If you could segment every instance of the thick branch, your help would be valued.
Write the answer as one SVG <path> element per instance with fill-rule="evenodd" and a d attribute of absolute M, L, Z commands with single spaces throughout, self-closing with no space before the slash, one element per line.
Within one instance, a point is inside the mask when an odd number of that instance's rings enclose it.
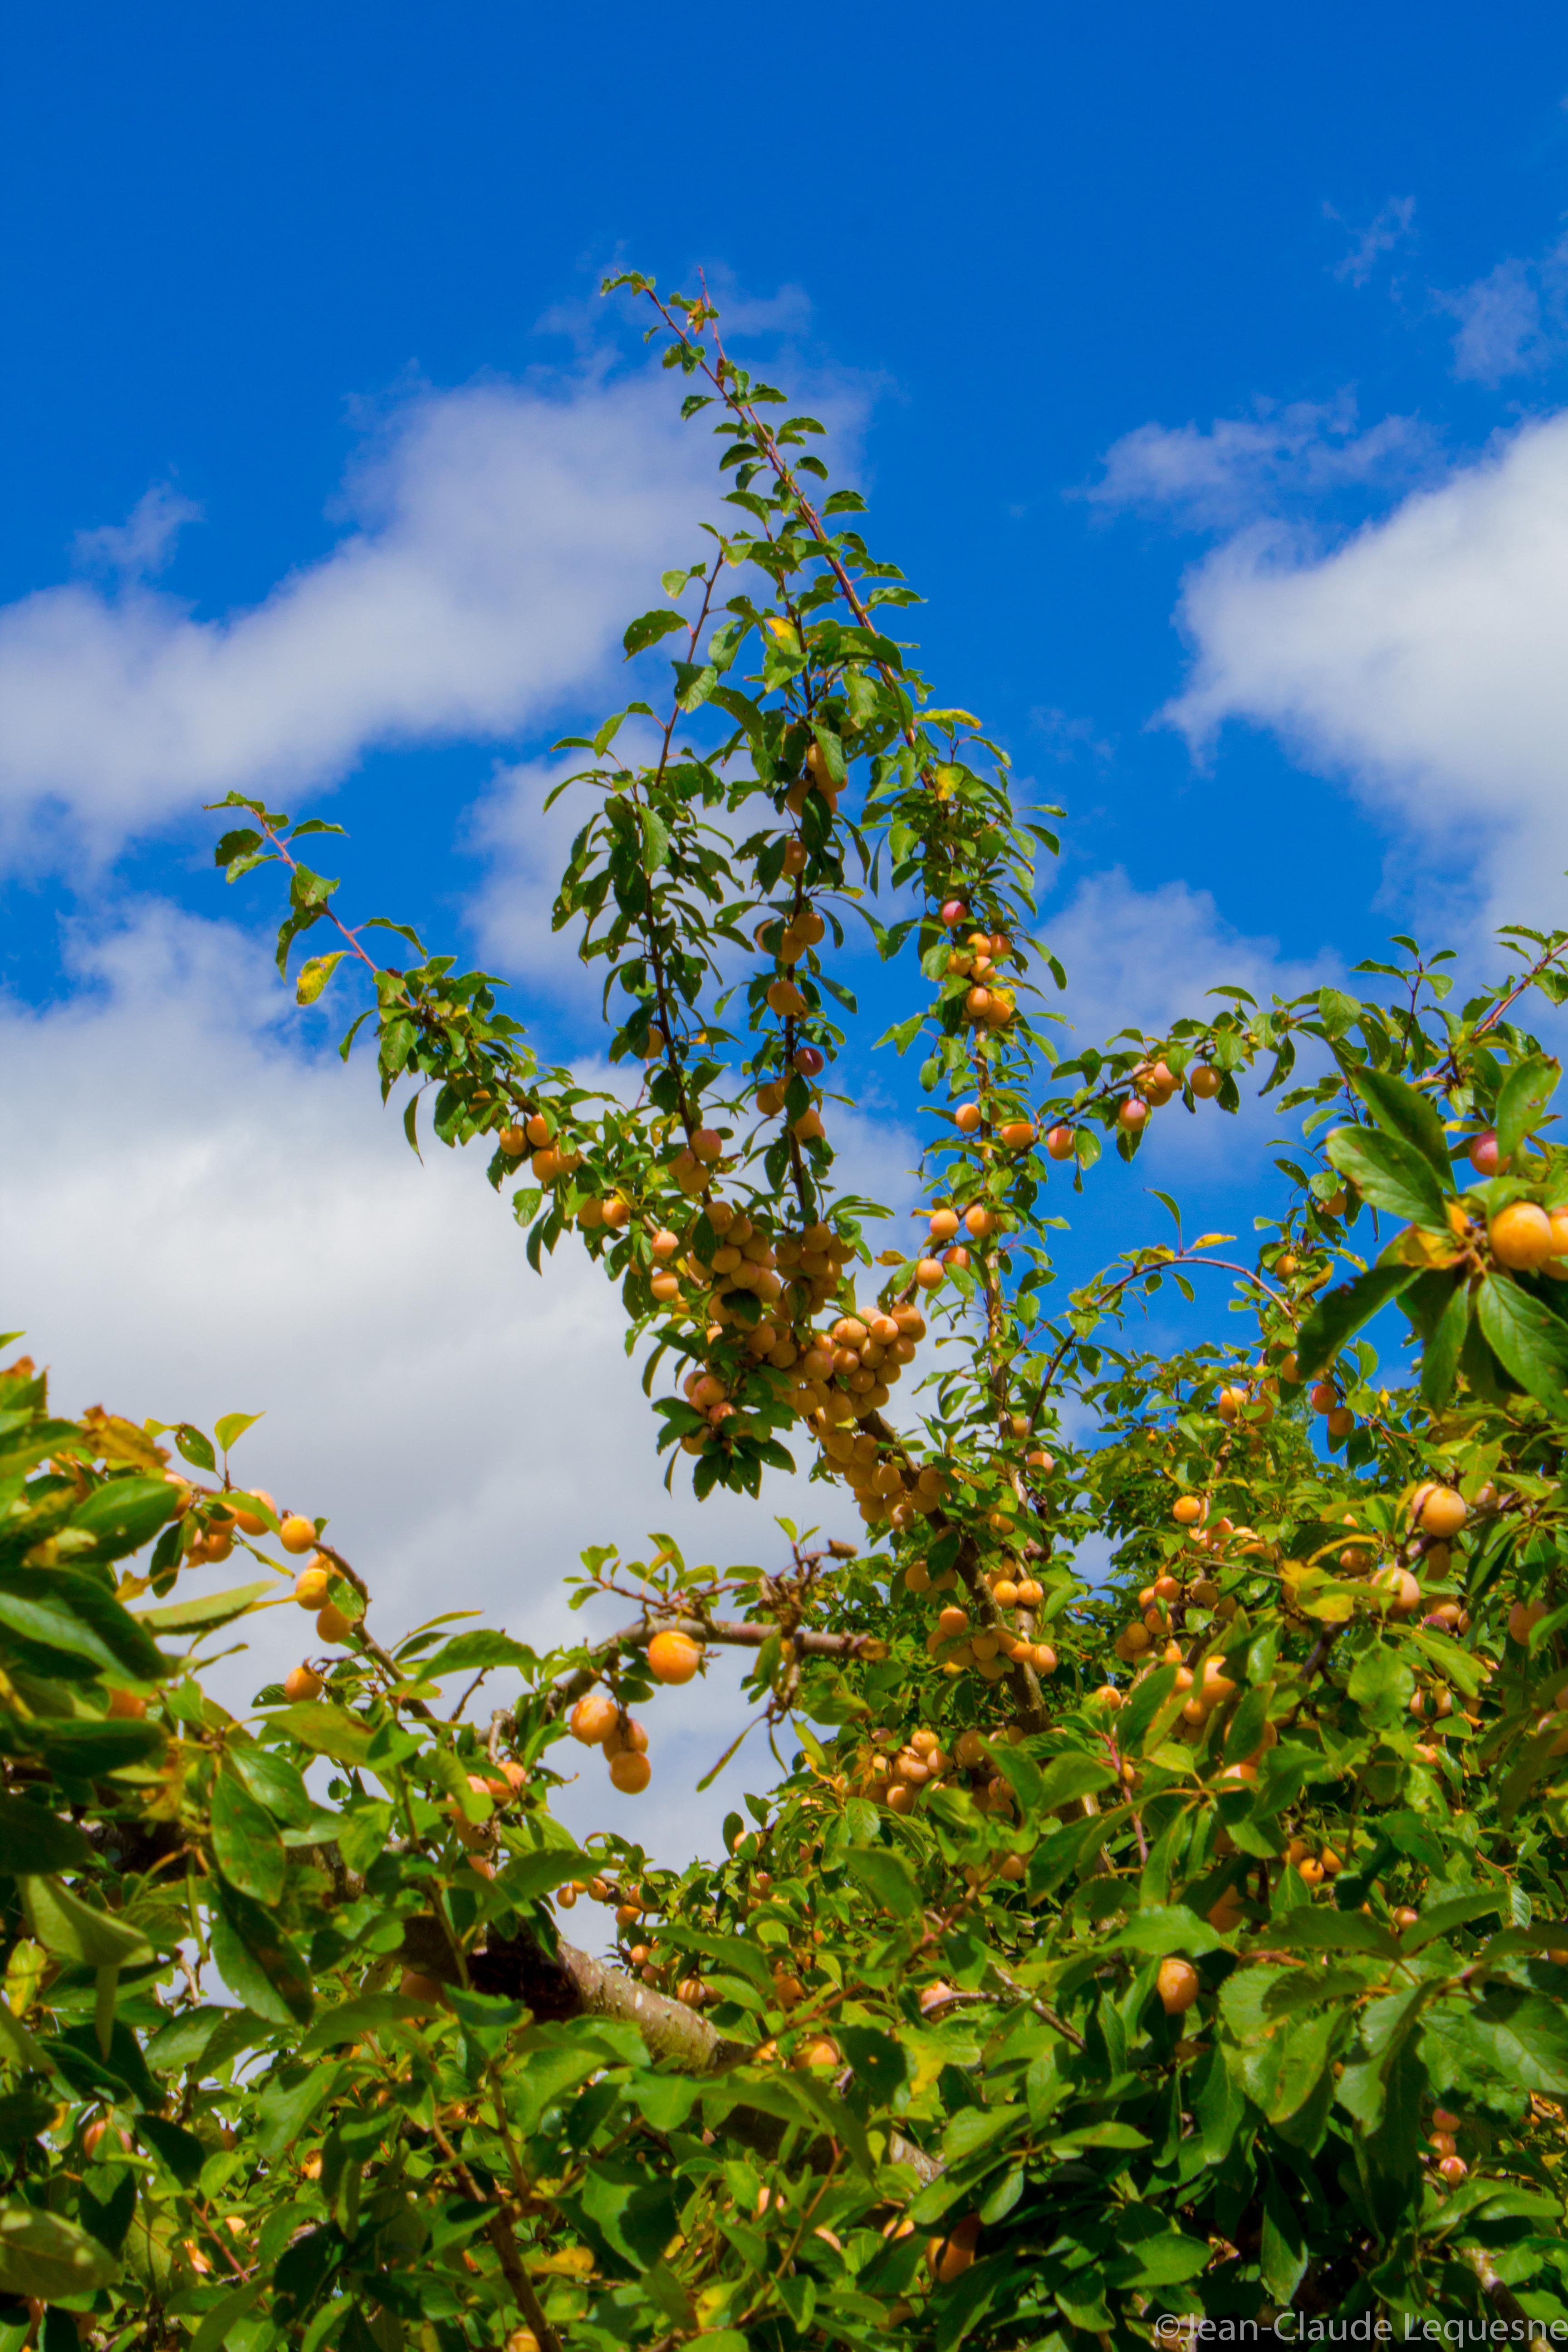
<path fill-rule="evenodd" d="M 592 1652 L 593 1660 L 605 1660 L 626 1649 L 644 1648 L 659 1632 L 679 1631 L 705 1644 L 758 1649 L 781 1628 L 772 1623 L 663 1616 L 655 1619 L 645 1618 L 598 1642 Z M 881 1636 L 871 1633 L 833 1633 L 798 1629 L 790 1635 L 797 1655 L 875 1659 L 887 1655 L 887 1646 Z M 584 1694 L 599 1678 L 599 1667 L 592 1663 L 563 1677 L 552 1687 L 551 1705 L 554 1710 Z"/>
<path fill-rule="evenodd" d="M 468 1978 L 475 1990 L 523 2001 L 542 2022 L 597 2016 L 631 2023 L 641 2035 L 651 2058 L 688 2075 L 720 2075 L 756 2055 L 752 2047 L 722 2035 L 698 2011 L 563 1942 L 552 1958 L 536 1937 L 526 1932 L 509 1942 L 491 1941 L 468 1959 Z M 443 1983 L 453 1979 L 450 1955 L 435 1919 L 421 1916 L 405 1924 L 403 1957 L 406 1963 Z M 777 2119 L 740 2105 L 726 2119 L 726 2127 L 746 2145 L 771 2150 L 782 2139 L 784 2127 Z M 888 2161 L 912 2168 L 923 2183 L 942 2169 L 941 2162 L 894 2132 L 889 2137 Z"/>

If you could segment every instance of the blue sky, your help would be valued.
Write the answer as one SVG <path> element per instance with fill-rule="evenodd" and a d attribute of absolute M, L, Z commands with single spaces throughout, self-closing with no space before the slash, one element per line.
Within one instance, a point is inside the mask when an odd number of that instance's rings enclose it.
<path fill-rule="evenodd" d="M 170 1416 L 270 1401 L 283 1458 L 343 1491 L 406 1585 L 439 1510 L 377 1485 L 387 1433 L 417 1452 L 402 1368 L 438 1360 L 452 1401 L 434 1454 L 486 1427 L 465 1543 L 492 1586 L 519 1518 L 566 1534 L 571 1497 L 517 1482 L 497 1393 L 527 1394 L 556 1453 L 571 1444 L 542 1330 L 585 1331 L 582 1396 L 597 1395 L 615 1335 L 566 1275 L 542 1302 L 479 1180 L 394 1166 L 395 1137 L 270 992 L 257 949 L 264 896 L 220 893 L 200 804 L 233 782 L 346 822 L 351 892 L 511 971 L 550 1050 L 588 1049 L 586 1003 L 542 937 L 540 792 L 552 737 L 617 697 L 617 632 L 689 547 L 709 457 L 595 288 L 622 260 L 679 285 L 703 263 L 755 352 L 837 423 L 878 544 L 931 599 L 912 622 L 942 697 L 983 712 L 1040 796 L 1070 811 L 1047 923 L 1075 974 L 1083 1024 L 1169 1017 L 1214 980 L 1298 986 L 1333 974 L 1400 927 L 1451 932 L 1470 957 L 1496 917 L 1561 917 L 1568 726 L 1568 31 L 1559 9 L 997 6 L 972 15 L 849 0 L 823 29 L 630 10 L 86 6 L 12 22 L 1 99 L 4 537 L 0 575 L 0 1052 L 19 1129 L 4 1213 L 26 1316 L 71 1385 Z M 1075 1255 L 1136 1239 L 1141 1184 L 1169 1180 L 1234 1216 L 1268 1129 L 1173 1142 L 1088 1204 Z M 865 1068 L 895 1151 L 910 1109 L 897 1071 Z M 374 1360 L 358 1405 L 323 1369 Z"/>
<path fill-rule="evenodd" d="M 411 7 L 206 11 L 174 6 L 135 22 L 102 6 L 13 27 L 5 100 L 5 602 L 70 576 L 77 534 L 121 523 L 154 484 L 196 507 L 158 584 L 205 620 L 242 612 L 342 538 L 332 502 L 368 425 L 415 395 L 574 363 L 552 314 L 603 339 L 592 289 L 617 255 L 679 282 L 698 260 L 794 325 L 781 362 L 858 395 L 878 537 L 931 596 L 920 629 L 942 687 L 985 712 L 1026 772 L 1071 806 L 1074 861 L 1122 867 L 1140 889 L 1175 875 L 1211 888 L 1225 917 L 1300 957 L 1361 944 L 1399 825 L 1283 752 L 1273 731 L 1234 725 L 1200 767 L 1179 734 L 1149 724 L 1183 682 L 1187 659 L 1173 618 L 1183 572 L 1226 529 L 1282 514 L 1296 530 L 1326 537 L 1455 466 L 1554 398 L 1568 50 L 1560 12 L 1525 6 L 1487 22 L 1459 8 L 1323 9 L 1311 26 L 1241 8 L 991 9 L 955 41 L 944 13 L 852 5 L 825 51 L 714 72 L 695 33 L 648 13 L 461 10 L 438 26 Z M 338 801 L 351 821 L 370 793 L 418 828 L 405 887 L 458 908 L 474 878 L 452 844 L 499 751 L 547 740 L 550 725 L 406 755 L 378 755 L 373 725 Z M 1152 495 L 1120 511 L 1084 498 L 1117 441 L 1149 425 L 1208 432 L 1222 418 L 1297 440 L 1198 512 Z M 48 972 L 53 887 L 9 898 L 5 976 L 26 994 Z M 1457 373 L 1456 344 L 1500 268 L 1516 275 L 1492 293 L 1491 362 Z M 1405 427 L 1380 459 L 1356 445 L 1392 417 Z M 1324 889 L 1289 889 L 1308 839 Z M 179 821 L 164 838 L 182 850 L 202 829 Z"/>

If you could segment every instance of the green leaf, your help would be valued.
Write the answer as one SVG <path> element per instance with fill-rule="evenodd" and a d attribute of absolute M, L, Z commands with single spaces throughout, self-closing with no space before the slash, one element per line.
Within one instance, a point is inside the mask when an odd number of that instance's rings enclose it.
<path fill-rule="evenodd" d="M 1444 1191 L 1425 1155 L 1414 1146 L 1378 1129 L 1349 1127 L 1337 1129 L 1327 1139 L 1325 1152 L 1333 1168 L 1350 1180 L 1371 1205 L 1429 1231 L 1449 1234 Z"/>
<path fill-rule="evenodd" d="M 1100 1759 L 1084 1754 L 1066 1754 L 1056 1759 L 1041 1772 L 1038 1802 L 1042 1811 L 1053 1811 L 1112 1784 L 1117 1779 L 1115 1769 Z"/>
<path fill-rule="evenodd" d="M 397 1994 L 381 1993 L 352 1998 L 319 2015 L 298 2046 L 301 2057 L 315 2051 L 351 2042 L 388 2025 L 425 2022 L 431 2013 L 428 2003 Z"/>
<path fill-rule="evenodd" d="M 989 1746 L 992 1759 L 1002 1777 L 1007 1780 L 1017 1797 L 1021 1810 L 1026 1815 L 1037 1815 L 1040 1805 L 1040 1791 L 1043 1784 L 1040 1768 L 1023 1748 L 999 1741 Z"/>
<path fill-rule="evenodd" d="M 1286 2019 L 1268 2035 L 1248 2049 L 1226 2053 L 1245 2093 L 1272 2123 L 1281 2123 L 1299 2112 L 1321 2084 L 1343 2013 L 1335 2006 L 1316 2013 Z"/>
<path fill-rule="evenodd" d="M 1455 1276 L 1452 1292 L 1424 1349 L 1419 1390 L 1424 1402 L 1436 1410 L 1445 1404 L 1452 1392 L 1474 1307 L 1473 1294 L 1464 1276 Z"/>
<path fill-rule="evenodd" d="M 1334 1288 L 1321 1298 L 1301 1327 L 1297 1349 L 1300 1380 L 1304 1382 L 1316 1379 L 1333 1360 L 1346 1341 L 1417 1277 L 1418 1267 L 1375 1266 L 1347 1285 Z"/>
<path fill-rule="evenodd" d="M 221 2296 L 216 2305 L 206 2311 L 188 2345 L 188 2352 L 222 2352 L 231 2332 L 272 2283 L 264 2276 L 235 2287 Z"/>
<path fill-rule="evenodd" d="M 672 632 L 687 630 L 689 625 L 679 613 L 667 608 L 649 611 L 633 621 L 624 633 L 623 642 L 626 657 L 630 657 Z"/>
<path fill-rule="evenodd" d="M 223 1981 L 258 2015 L 276 2024 L 310 2023 L 314 2003 L 303 1960 L 268 1910 L 220 1879 L 216 1889 L 218 1908 L 211 1926 L 213 1955 Z"/>
<path fill-rule="evenodd" d="M 1106 2273 L 1113 2284 L 1131 2288 L 1143 2288 L 1178 2284 L 1199 2275 L 1212 2259 L 1212 2250 L 1208 2244 L 1173 2231 L 1140 2239 L 1126 2253 L 1112 2257 Z"/>
<path fill-rule="evenodd" d="M 241 1587 L 139 1612 L 135 1622 L 159 1635 L 191 1633 L 215 1629 L 247 1613 L 260 1601 L 278 1598 L 285 1590 L 276 1577 Z"/>
<path fill-rule="evenodd" d="M 910 2063 L 907 2053 L 891 2036 L 877 2028 L 860 2025 L 842 2024 L 836 2029 L 837 2037 L 856 2075 L 867 2084 L 878 2100 L 889 2100 L 909 2077 Z"/>
<path fill-rule="evenodd" d="M 719 672 L 712 665 L 678 661 L 670 665 L 676 673 L 677 706 L 682 712 L 689 714 L 706 700 L 719 680 Z"/>
<path fill-rule="evenodd" d="M 1349 1033 L 1360 1016 L 1361 1007 L 1357 999 L 1343 992 L 1325 986 L 1319 991 L 1318 1003 L 1320 1017 L 1331 1040 L 1336 1041 Z"/>
<path fill-rule="evenodd" d="M 71 2221 L 43 2210 L 9 2198 L 0 2204 L 0 2289 L 13 2295 L 51 2302 L 91 2294 L 117 2279 L 121 2266 L 118 2256 Z"/>
<path fill-rule="evenodd" d="M 1558 1415 L 1568 1417 L 1568 1325 L 1507 1276 L 1493 1271 L 1483 1277 L 1478 1297 L 1478 1318 L 1481 1334 L 1504 1369 L 1531 1395 Z"/>
<path fill-rule="evenodd" d="M 1511 2097 L 1523 2091 L 1557 2098 L 1568 2094 L 1568 2017 L 1560 2004 L 1544 1996 L 1494 1985 L 1479 2003 L 1448 1997 L 1434 2004 L 1425 2016 L 1420 2048 L 1436 2086 L 1485 2096 L 1501 2084 Z"/>
<path fill-rule="evenodd" d="M 1561 1065 L 1545 1057 L 1531 1055 L 1510 1068 L 1498 1095 L 1495 1121 L 1500 1162 L 1510 1162 L 1536 1127 L 1561 1078 Z"/>
<path fill-rule="evenodd" d="M 40 1875 L 88 1867 L 93 1860 L 93 1850 L 81 1831 L 44 1806 L 0 1793 L 0 1875 Z"/>
<path fill-rule="evenodd" d="M 645 808 L 641 811 L 644 850 L 643 863 L 645 871 L 651 876 L 658 873 L 668 861 L 670 845 L 670 835 L 667 824 L 655 810 Z"/>
<path fill-rule="evenodd" d="M 1347 1681 L 1348 1696 L 1375 1719 L 1392 1723 L 1405 1713 L 1415 1685 L 1415 1675 L 1401 1650 L 1389 1641 L 1376 1643 L 1363 1653 L 1352 1669 Z"/>
<path fill-rule="evenodd" d="M 879 1906 L 902 1917 L 917 1917 L 921 1908 L 920 1890 L 910 1868 L 901 1856 L 886 1847 L 856 1845 L 847 1848 L 844 1859 L 852 1879 Z"/>
<path fill-rule="evenodd" d="M 999 2295 L 1016 2288 L 1019 2273 L 1016 2257 L 997 2255 L 977 2261 L 951 2285 L 940 2291 L 930 2336 L 932 2352 L 953 2352 L 984 2319 Z M 1065 2298 L 1068 2288 L 1065 2278 L 1058 2293 Z M 1060 2331 L 1051 2330 L 1058 2343 L 1062 2340 Z"/>
<path fill-rule="evenodd" d="M 123 1675 L 135 1682 L 154 1682 L 162 1677 L 165 1664 L 147 1633 L 94 1576 L 60 1567 L 44 1570 L 21 1569 L 0 1570 L 0 1644 L 8 1633 L 23 1654 L 37 1653 L 39 1672 L 61 1671 L 61 1661 L 79 1660 L 95 1672 Z"/>
<path fill-rule="evenodd" d="M 183 2189 L 194 2189 L 199 2179 L 207 2152 L 201 2140 L 179 2125 L 162 2116 L 143 2113 L 137 2117 L 135 2128 L 139 2138 L 153 2152 Z"/>
<path fill-rule="evenodd" d="M 451 1638 L 428 1660 L 421 1663 L 419 1676 L 436 1681 L 450 1675 L 511 1666 L 526 1671 L 537 1665 L 537 1657 L 531 1650 L 498 1629 L 476 1628 Z"/>
<path fill-rule="evenodd" d="M 183 1457 L 193 1465 L 209 1473 L 216 1473 L 216 1460 L 211 1443 L 202 1432 L 192 1423 L 181 1423 L 175 1429 L 176 1444 Z"/>
<path fill-rule="evenodd" d="M 513 1857 L 500 1873 L 496 1885 L 505 1888 L 510 1898 L 519 1903 L 534 1902 L 574 1878 L 591 1878 L 597 1867 L 591 1857 L 574 1849 L 548 1848 Z"/>
<path fill-rule="evenodd" d="M 94 1909 L 53 1876 L 22 1876 L 17 1882 L 19 1896 L 32 1936 L 45 1949 L 68 1961 L 96 1969 L 142 1964 L 155 1956 L 140 1930 L 115 1916 Z"/>
<path fill-rule="evenodd" d="M 102 1721 L 45 1719 L 33 1726 L 33 1741 L 49 1770 L 61 1780 L 92 1780 L 160 1755 L 167 1743 L 161 1726 L 148 1721 L 118 1718 Z"/>
<path fill-rule="evenodd" d="M 657 2262 L 675 2234 L 680 2214 L 674 2189 L 668 2181 L 651 2180 L 638 2167 L 623 2166 L 601 2157 L 593 2166 L 582 2192 L 582 2207 L 613 2250 L 640 2273 Z"/>
<path fill-rule="evenodd" d="M 144 2053 L 147 2063 L 159 2072 L 176 2073 L 201 2062 L 209 2043 L 226 2023 L 245 2012 L 209 2004 L 182 2011 L 149 2039 Z"/>
<path fill-rule="evenodd" d="M 1307 2270 L 1309 2250 L 1301 2220 L 1283 2188 L 1279 2174 L 1271 2171 L 1266 2185 L 1259 2253 L 1262 2278 L 1268 2294 L 1278 2304 L 1289 2305 Z"/>
<path fill-rule="evenodd" d="M 0 1991 L 0 2059 L 22 2070 L 46 2074 L 50 2071 L 50 2060 L 22 2021 L 12 2011 L 4 1994 Z"/>
<path fill-rule="evenodd" d="M 56 2101 L 36 2086 L 0 2094 L 0 2147 L 12 2163 L 26 2150 L 27 2142 L 39 2140 L 51 2126 L 57 2111 Z M 9 2331 L 0 2332 L 0 2343 L 6 2352 L 13 2352 L 22 2332 L 19 2328 L 13 2336 Z M 5 2330 L 5 2323 L 0 2320 L 0 2330 Z"/>
<path fill-rule="evenodd" d="M 288 1860 L 281 1838 L 270 1814 L 257 1801 L 226 1756 L 213 1784 L 210 1806 L 210 1825 L 215 1860 L 228 1885 L 267 1905 L 274 1906 L 281 1899 L 287 1880 Z"/>
<path fill-rule="evenodd" d="M 1180 1954 L 1192 1955 L 1227 1948 L 1225 1938 L 1205 1919 L 1178 1904 L 1156 1905 L 1141 1909 L 1122 1930 L 1108 1940 L 1106 1948 L 1160 1957 Z"/>
<path fill-rule="evenodd" d="M 300 1744 L 353 1767 L 365 1765 L 376 1733 L 342 1707 L 318 1700 L 268 1710 L 265 1718 L 269 1725 L 286 1732 Z"/>
<path fill-rule="evenodd" d="M 323 2101 L 336 2092 L 342 2072 L 342 2065 L 316 2063 L 301 2073 L 273 2075 L 258 2100 L 258 2144 L 263 2158 L 273 2163 L 298 2137 Z"/>
<path fill-rule="evenodd" d="M 1441 1118 L 1431 1098 L 1391 1074 L 1363 1066 L 1352 1072 L 1352 1082 L 1381 1128 L 1422 1153 L 1444 1191 L 1452 1188 L 1452 1164 Z"/>
<path fill-rule="evenodd" d="M 265 1415 L 236 1412 L 220 1417 L 215 1424 L 215 1435 L 221 1450 L 226 1454 L 248 1428 L 256 1424 Z"/>
<path fill-rule="evenodd" d="M 1306 1906 L 1272 1921 L 1262 1933 L 1264 1945 L 1321 1950 L 1352 1950 L 1373 1953 L 1391 1959 L 1400 1958 L 1401 1948 L 1398 1938 L 1362 1912 L 1343 1912 Z"/>
<path fill-rule="evenodd" d="M 164 1479 L 130 1476 L 107 1480 L 79 1503 L 71 1515 L 70 1527 L 93 1537 L 96 1559 L 110 1562 L 138 1550 L 178 1511 L 178 1491 Z"/>
<path fill-rule="evenodd" d="M 950 2118 L 942 2134 L 942 2153 L 950 2163 L 959 2162 L 1005 2137 L 1020 2135 L 1029 2127 L 1026 2110 L 1020 2106 L 1003 2106 L 991 2109 L 973 2107 L 962 2109 Z"/>
<path fill-rule="evenodd" d="M 1478 1918 L 1500 1915 L 1503 1909 L 1505 1897 L 1496 1893 L 1482 1893 L 1453 1898 L 1436 1905 L 1422 1915 L 1416 1926 L 1405 1931 L 1401 1940 L 1405 1952 L 1417 1950 Z"/>
<path fill-rule="evenodd" d="M 278 1750 L 258 1745 L 236 1745 L 226 1750 L 226 1763 L 237 1774 L 253 1798 L 277 1819 L 292 1828 L 305 1828 L 316 1816 L 316 1808 L 299 1769 Z"/>

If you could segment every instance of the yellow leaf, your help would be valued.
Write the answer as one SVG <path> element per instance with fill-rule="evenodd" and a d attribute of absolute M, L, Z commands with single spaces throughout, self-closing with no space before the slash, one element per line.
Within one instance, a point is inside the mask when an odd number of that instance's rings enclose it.
<path fill-rule="evenodd" d="M 321 994 L 347 950 L 338 950 L 325 956 L 310 958 L 300 970 L 297 982 L 297 1003 L 302 1006 L 313 1003 Z"/>
<path fill-rule="evenodd" d="M 1401 1235 L 1398 1246 L 1399 1257 L 1406 1264 L 1439 1269 L 1450 1266 L 1457 1263 L 1463 1253 L 1439 1236 L 1413 1227 Z"/>
<path fill-rule="evenodd" d="M 1211 1233 L 1200 1236 L 1190 1245 L 1193 1250 L 1200 1250 L 1234 1242 L 1236 1235 L 1221 1233 Z"/>
<path fill-rule="evenodd" d="M 94 1439 L 99 1455 L 105 1460 L 126 1462 L 158 1475 L 168 1465 L 168 1452 L 157 1446 L 151 1436 L 138 1425 L 120 1416 L 107 1413 L 101 1406 L 93 1406 L 81 1415 L 81 1427 Z"/>
<path fill-rule="evenodd" d="M 1343 1623 L 1349 1622 L 1354 1612 L 1354 1599 L 1343 1591 L 1331 1591 L 1301 1600 L 1300 1606 L 1305 1614 L 1326 1623 Z"/>

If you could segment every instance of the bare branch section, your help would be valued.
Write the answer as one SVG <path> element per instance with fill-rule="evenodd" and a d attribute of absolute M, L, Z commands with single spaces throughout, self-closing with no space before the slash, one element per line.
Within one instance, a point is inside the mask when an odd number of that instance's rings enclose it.
<path fill-rule="evenodd" d="M 595 1645 L 591 1660 L 604 1663 L 626 1651 L 646 1648 L 658 1633 L 678 1631 L 704 1644 L 761 1650 L 768 1638 L 783 1630 L 773 1622 L 712 1621 L 693 1617 L 660 1615 L 626 1626 Z M 881 1637 L 871 1633 L 831 1633 L 801 1629 L 789 1635 L 797 1655 L 874 1661 L 887 1656 L 888 1645 Z M 553 1713 L 591 1689 L 599 1677 L 600 1664 L 592 1662 L 557 1681 L 552 1687 L 549 1703 Z"/>
<path fill-rule="evenodd" d="M 699 2011 L 563 1941 L 552 1957 L 537 1938 L 527 1933 L 507 1942 L 491 1939 L 485 1949 L 468 1958 L 468 1977 L 474 1990 L 521 2000 L 540 2021 L 558 2022 L 579 2017 L 602 2017 L 635 2026 L 653 2059 L 688 2075 L 720 2075 L 756 2057 L 755 2048 L 721 2034 Z M 452 1957 L 437 1921 L 422 1916 L 406 1923 L 402 1957 L 406 1965 L 442 1982 L 453 1981 Z M 732 2111 L 725 2127 L 755 2146 L 774 2145 L 784 2137 L 778 2119 L 742 2108 Z M 943 2169 L 940 2161 L 895 2132 L 889 2139 L 888 2161 L 912 2169 L 923 2183 Z"/>

